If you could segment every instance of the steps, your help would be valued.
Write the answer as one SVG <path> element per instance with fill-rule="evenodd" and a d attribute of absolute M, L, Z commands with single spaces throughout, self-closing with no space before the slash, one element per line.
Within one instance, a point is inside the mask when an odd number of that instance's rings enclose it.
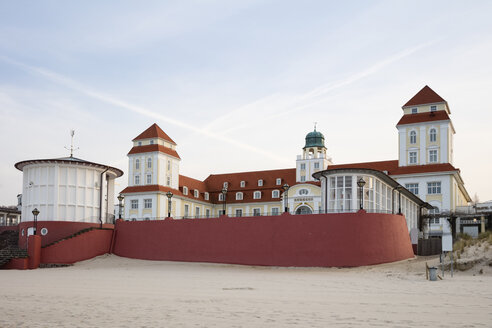
<path fill-rule="evenodd" d="M 76 237 L 84 233 L 86 233 L 93 230 L 114 230 L 111 228 L 107 228 L 93 227 L 89 227 L 91 228 L 86 228 L 79 231 L 75 233 L 64 238 L 58 240 L 46 245 L 42 246 L 42 248 L 45 248 L 51 246 L 60 242 L 66 240 Z"/>
<path fill-rule="evenodd" d="M 14 258 L 28 258 L 27 250 L 18 248 L 18 231 L 4 231 L 0 236 L 0 267 L 7 263 Z"/>

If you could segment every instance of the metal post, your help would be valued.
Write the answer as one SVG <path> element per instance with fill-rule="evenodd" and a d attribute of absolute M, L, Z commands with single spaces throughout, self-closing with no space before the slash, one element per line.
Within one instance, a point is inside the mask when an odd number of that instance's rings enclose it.
<path fill-rule="evenodd" d="M 398 206 L 399 206 L 398 210 L 398 214 L 402 214 L 401 209 L 401 191 L 399 187 L 398 190 L 399 193 L 398 198 Z"/>
<path fill-rule="evenodd" d="M 168 217 L 171 217 L 171 210 L 172 202 L 170 197 L 168 200 Z"/>

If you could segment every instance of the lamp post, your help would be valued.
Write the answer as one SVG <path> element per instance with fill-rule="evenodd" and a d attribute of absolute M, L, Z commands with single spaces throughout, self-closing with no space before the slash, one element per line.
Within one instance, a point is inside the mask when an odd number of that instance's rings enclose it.
<path fill-rule="evenodd" d="M 226 199 L 227 191 L 228 191 L 226 187 L 224 187 L 221 191 L 221 192 L 223 196 L 223 215 L 226 215 Z"/>
<path fill-rule="evenodd" d="M 119 214 L 118 218 L 121 219 L 122 217 L 122 202 L 124 198 L 125 197 L 120 194 L 119 195 L 117 198 L 119 202 Z"/>
<path fill-rule="evenodd" d="M 288 191 L 290 187 L 287 183 L 282 186 L 282 187 L 284 190 L 285 207 L 285 211 L 283 212 L 287 213 L 289 212 L 288 203 Z"/>
<path fill-rule="evenodd" d="M 363 207 L 363 188 L 366 183 L 364 179 L 361 177 L 357 182 L 357 184 L 360 190 L 360 208 L 362 211 Z"/>
<path fill-rule="evenodd" d="M 398 214 L 402 214 L 401 209 L 401 192 L 402 186 L 398 186 L 397 188 L 398 194 Z"/>
<path fill-rule="evenodd" d="M 171 217 L 171 212 L 172 202 L 171 200 L 173 196 L 173 193 L 169 191 L 166 194 L 166 195 L 168 199 L 168 217 Z"/>
<path fill-rule="evenodd" d="M 32 212 L 32 213 L 34 217 L 34 235 L 37 235 L 37 217 L 39 214 L 40 213 L 38 209 L 37 208 L 33 208 L 35 209 Z"/>

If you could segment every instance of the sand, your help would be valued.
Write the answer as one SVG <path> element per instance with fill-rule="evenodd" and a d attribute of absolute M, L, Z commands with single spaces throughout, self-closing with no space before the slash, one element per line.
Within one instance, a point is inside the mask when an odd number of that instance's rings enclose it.
<path fill-rule="evenodd" d="M 458 272 L 453 278 L 446 272 L 443 280 L 431 282 L 425 279 L 425 262 L 437 264 L 436 257 L 422 258 L 390 264 L 357 268 L 292 268 L 258 267 L 200 263 L 158 262 L 122 258 L 112 255 L 106 255 L 68 267 L 20 271 L 14 270 L 0 271 L 0 327 L 333 327 L 492 327 L 492 272 L 487 269 L 482 275 L 474 271 Z"/>

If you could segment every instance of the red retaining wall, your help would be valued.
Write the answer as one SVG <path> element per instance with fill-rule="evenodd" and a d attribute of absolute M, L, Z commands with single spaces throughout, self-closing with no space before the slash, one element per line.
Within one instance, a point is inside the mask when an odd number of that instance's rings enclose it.
<path fill-rule="evenodd" d="M 414 256 L 404 216 L 361 212 L 356 213 L 305 215 L 285 215 L 268 217 L 195 219 L 153 221 L 117 221 L 114 253 L 120 256 L 140 259 L 241 264 L 247 265 L 345 267 L 368 265 L 404 260 Z"/>
<path fill-rule="evenodd" d="M 66 221 L 38 221 L 37 227 L 38 231 L 38 235 L 41 235 L 41 228 L 48 228 L 48 233 L 42 237 L 42 247 L 56 241 L 67 237 L 81 230 L 92 227 L 98 227 L 101 225 L 98 223 L 89 223 Z M 27 222 L 23 222 L 19 224 L 19 248 L 27 248 L 27 229 L 33 227 L 34 223 L 31 221 Z M 112 224 L 103 224 L 103 227 L 108 228 L 112 228 L 115 226 Z M 22 236 L 22 230 L 24 230 L 24 236 Z"/>
<path fill-rule="evenodd" d="M 93 230 L 72 238 L 64 240 L 50 246 L 41 249 L 41 263 L 55 263 L 70 264 L 95 257 L 109 252 L 111 242 L 113 233 L 113 230 Z"/>
<path fill-rule="evenodd" d="M 13 259 L 12 259 L 7 263 L 0 267 L 0 269 L 13 269 L 24 270 L 28 269 L 29 263 L 29 259 L 27 258 L 15 258 Z"/>

